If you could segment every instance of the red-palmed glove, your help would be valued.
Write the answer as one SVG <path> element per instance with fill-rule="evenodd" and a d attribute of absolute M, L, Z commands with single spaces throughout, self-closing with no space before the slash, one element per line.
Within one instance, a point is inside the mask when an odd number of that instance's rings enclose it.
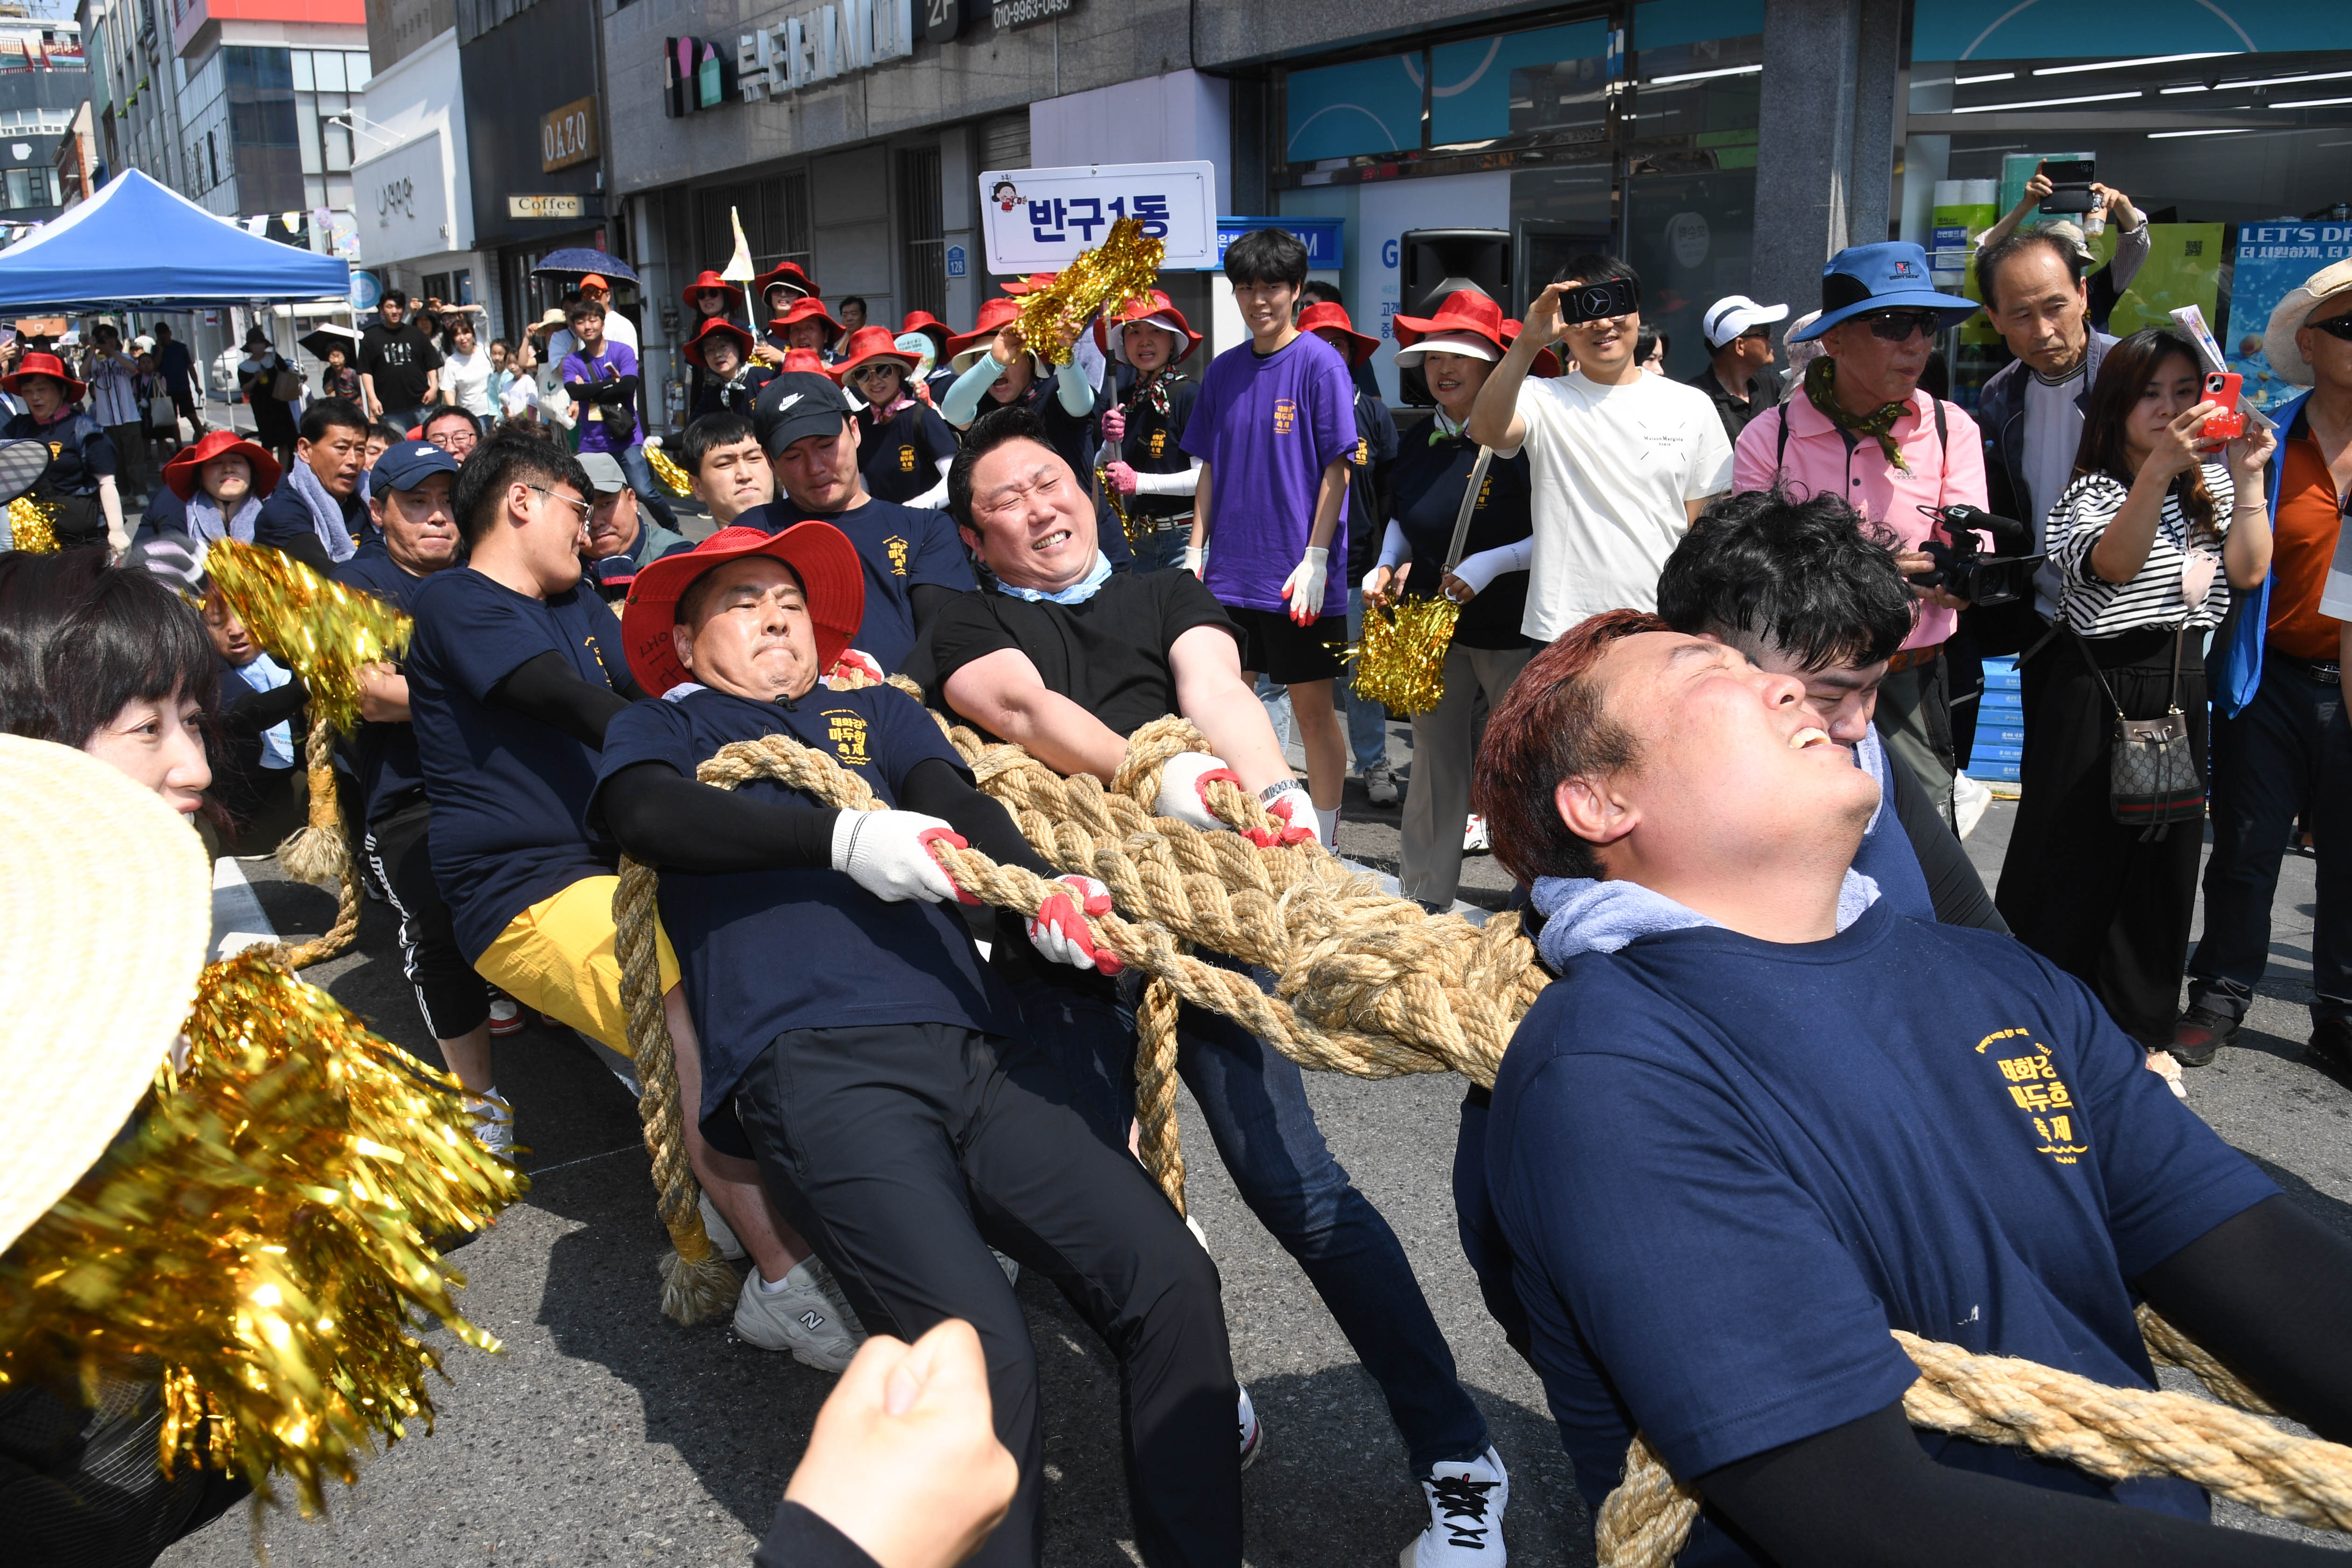
<path fill-rule="evenodd" d="M 831 668 L 824 673 L 828 681 L 854 674 L 862 675 L 874 684 L 884 684 L 887 679 L 886 674 L 870 655 L 853 647 L 843 651 Z"/>
<path fill-rule="evenodd" d="M 1262 848 L 1284 847 L 1318 839 L 1314 811 L 1307 789 L 1293 779 L 1275 787 L 1272 792 L 1261 800 L 1266 812 L 1283 825 L 1276 829 L 1253 828 L 1244 834 Z"/>
<path fill-rule="evenodd" d="M 1073 891 L 1050 896 L 1025 925 L 1028 938 L 1037 952 L 1050 961 L 1082 969 L 1093 969 L 1108 977 L 1120 974 L 1124 964 L 1109 947 L 1098 946 L 1084 916 L 1109 915 L 1113 906 L 1107 885 L 1090 876 L 1070 873 L 1055 879 Z"/>
<path fill-rule="evenodd" d="M 947 821 L 923 813 L 903 810 L 860 811 L 844 810 L 836 818 L 832 842 L 832 866 L 885 902 L 957 900 L 971 904 L 980 901 L 964 894 L 933 855 L 932 846 L 942 841 L 958 849 L 969 846 Z"/>
<path fill-rule="evenodd" d="M 1155 815 L 1171 817 L 1203 831 L 1231 831 L 1230 826 L 1210 810 L 1204 789 L 1210 781 L 1223 780 L 1242 789 L 1240 778 L 1220 758 L 1206 753 L 1185 752 L 1169 758 L 1162 768 L 1160 785 L 1153 809 Z"/>

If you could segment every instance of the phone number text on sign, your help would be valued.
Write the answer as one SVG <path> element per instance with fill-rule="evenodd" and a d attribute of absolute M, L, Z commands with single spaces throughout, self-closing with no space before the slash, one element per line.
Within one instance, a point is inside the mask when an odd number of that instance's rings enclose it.
<path fill-rule="evenodd" d="M 1076 0 L 997 0 L 992 8 L 992 23 L 999 30 L 1023 27 L 1066 15 L 1075 8 Z"/>

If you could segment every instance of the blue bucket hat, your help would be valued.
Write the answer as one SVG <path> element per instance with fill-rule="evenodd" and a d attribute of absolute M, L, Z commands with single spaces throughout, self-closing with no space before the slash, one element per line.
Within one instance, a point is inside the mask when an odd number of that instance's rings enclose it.
<path fill-rule="evenodd" d="M 370 495 L 381 497 L 392 490 L 414 488 L 433 474 L 457 475 L 461 469 L 458 462 L 441 447 L 423 441 L 404 440 L 389 445 L 370 472 Z"/>
<path fill-rule="evenodd" d="M 1956 326 L 1981 308 L 1974 301 L 1933 290 L 1927 256 L 1921 246 L 1906 242 L 1885 242 L 1845 248 L 1832 258 L 1822 271 L 1822 312 L 1815 321 L 1789 336 L 1791 342 L 1811 341 L 1853 316 L 1869 311 L 1901 308 L 1933 310 L 1940 315 L 1939 327 Z"/>

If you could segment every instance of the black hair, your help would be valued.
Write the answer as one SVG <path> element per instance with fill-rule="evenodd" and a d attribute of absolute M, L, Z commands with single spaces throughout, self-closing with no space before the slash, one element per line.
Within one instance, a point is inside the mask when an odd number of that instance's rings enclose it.
<path fill-rule="evenodd" d="M 2147 386 L 2169 360 L 2183 359 L 2193 371 L 2202 370 L 2197 348 L 2186 335 L 2169 329 L 2150 327 L 2126 336 L 2108 348 L 2084 404 L 2083 428 L 2073 468 L 2074 477 L 2103 473 L 2128 488 L 2136 476 L 2126 451 L 2126 419 Z M 2219 539 L 2216 507 L 2203 479 L 2201 463 L 2191 465 L 2173 478 L 2167 492 L 2177 499 L 2193 540 L 2210 543 Z"/>
<path fill-rule="evenodd" d="M 1999 308 L 1995 285 L 2000 267 L 2029 249 L 2037 247 L 2048 250 L 2065 265 L 2070 283 L 2080 286 L 2089 267 L 2091 257 L 2054 235 L 2036 228 L 2014 232 L 1998 244 L 1982 250 L 1975 258 L 1974 270 L 1978 291 L 1989 312 Z"/>
<path fill-rule="evenodd" d="M 1328 280 L 1310 278 L 1301 286 L 1299 298 L 1301 308 L 1309 303 L 1344 304 L 1340 290 Z"/>
<path fill-rule="evenodd" d="M 1659 350 L 1663 343 L 1670 352 L 1670 337 L 1644 320 L 1637 331 L 1633 360 L 1637 365 L 1646 363 L 1654 352 Z"/>
<path fill-rule="evenodd" d="M 575 455 L 538 434 L 504 427 L 479 444 L 464 462 L 453 490 L 451 507 L 465 543 L 469 549 L 489 531 L 509 486 L 516 483 L 535 484 L 550 489 L 560 484 L 570 484 L 583 500 L 595 493 Z"/>
<path fill-rule="evenodd" d="M 963 443 L 948 473 L 948 511 L 959 528 L 977 528 L 971 519 L 972 472 L 980 459 L 992 450 L 1013 441 L 1030 441 L 1052 452 L 1056 451 L 1041 418 L 1026 407 L 1010 404 L 989 412 L 975 420 L 964 434 Z"/>
<path fill-rule="evenodd" d="M 1793 657 L 1803 671 L 1869 665 L 1889 657 L 1913 631 L 1913 601 L 1891 550 L 1892 537 L 1866 521 L 1840 497 L 1826 494 L 1800 500 L 1776 490 L 1737 492 L 1714 501 L 1694 522 L 1664 564 L 1657 587 L 1658 612 L 1673 630 L 1685 634 L 1759 638 Z"/>
<path fill-rule="evenodd" d="M 443 326 L 441 336 L 441 349 L 444 353 L 455 352 L 455 335 L 461 326 L 476 337 L 478 348 L 481 346 L 479 327 L 468 313 L 454 310 L 448 316 Z"/>
<path fill-rule="evenodd" d="M 702 604 L 710 591 L 719 570 L 730 562 L 721 561 L 709 567 L 690 580 L 679 595 L 673 606 L 673 624 L 689 626 L 699 615 Z M 807 586 L 795 566 L 776 557 L 767 557 L 783 566 L 805 594 Z"/>
<path fill-rule="evenodd" d="M 567 322 L 592 316 L 602 319 L 609 314 L 608 308 L 602 303 L 583 298 L 568 305 L 566 312 Z"/>
<path fill-rule="evenodd" d="M 366 426 L 366 434 L 369 438 L 383 440 L 388 446 L 408 438 L 406 432 L 386 420 L 380 420 Z"/>
<path fill-rule="evenodd" d="M 688 476 L 698 476 L 701 462 L 711 451 L 757 438 L 751 422 L 729 411 L 700 416 L 678 436 L 676 456 Z"/>
<path fill-rule="evenodd" d="M 478 435 L 482 422 L 460 406 L 446 404 L 428 411 L 418 428 L 421 435 L 429 431 L 431 424 L 453 416 L 462 417 L 474 426 Z M 406 439 L 404 432 L 401 439 Z"/>
<path fill-rule="evenodd" d="M 1307 246 L 1293 234 L 1280 228 L 1268 227 L 1251 231 L 1234 239 L 1226 249 L 1223 268 L 1229 281 L 1235 284 L 1269 283 L 1302 286 L 1307 278 L 1309 256 Z"/>
<path fill-rule="evenodd" d="M 1556 284 L 1574 280 L 1589 284 L 1622 279 L 1633 284 L 1634 302 L 1638 306 L 1642 299 L 1642 286 L 1637 271 L 1627 262 L 1622 258 L 1597 252 L 1588 252 L 1572 257 L 1557 271 L 1550 281 Z"/>
<path fill-rule="evenodd" d="M 404 311 L 411 302 L 410 297 L 404 290 L 394 289 L 387 291 L 381 296 L 380 304 L 388 304 L 399 307 Z"/>
<path fill-rule="evenodd" d="M 304 412 L 298 433 L 302 441 L 314 443 L 323 440 L 330 429 L 347 428 L 365 433 L 372 428 L 370 420 L 356 403 L 339 398 L 324 398 L 313 402 Z"/>
<path fill-rule="evenodd" d="M 42 554 L 0 553 L 0 731 L 80 748 L 131 701 L 165 699 L 176 692 L 213 712 L 217 705 L 218 658 L 198 612 L 158 578 L 142 569 L 109 567 L 103 548 L 94 547 Z"/>
<path fill-rule="evenodd" d="M 866 299 L 863 297 L 854 295 L 842 298 L 839 303 L 845 311 L 850 305 L 855 304 L 870 312 L 870 307 Z"/>

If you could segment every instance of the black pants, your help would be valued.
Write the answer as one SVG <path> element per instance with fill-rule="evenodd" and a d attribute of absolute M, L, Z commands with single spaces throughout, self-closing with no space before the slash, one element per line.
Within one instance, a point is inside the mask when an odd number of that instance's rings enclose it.
<path fill-rule="evenodd" d="M 2179 822 L 2152 831 L 2115 821 L 2108 800 L 2115 712 L 2075 638 L 2063 632 L 2021 666 L 2026 738 L 2021 769 L 2021 801 L 2000 880 L 1996 905 L 2018 939 L 2089 985 L 2118 1025 L 2147 1045 L 2168 1043 L 2176 1017 L 2194 908 L 2203 823 Z M 2161 717 L 2172 701 L 2175 633 L 2156 629 L 2095 640 L 2088 643 L 2126 716 Z M 2208 747 L 2205 670 L 2192 645 L 2180 662 L 2178 703 L 2187 720 L 2193 755 L 2202 769 Z"/>
<path fill-rule="evenodd" d="M 1243 1548 L 1234 1385 L 1215 1268 L 1139 1165 L 1093 1137 L 1057 1073 L 1029 1046 L 937 1023 L 790 1030 L 780 1036 L 738 1083 L 734 1103 L 773 1197 L 832 1269 L 867 1329 L 912 1340 L 950 1316 L 971 1322 L 986 1354 L 996 1433 L 1020 1464 L 1021 1480 L 1008 1516 L 971 1561 L 994 1568 L 1040 1560 L 1042 1443 L 1034 1352 L 1017 1301 L 988 1248 L 1047 1275 L 1110 1346 L 1121 1367 L 1128 1481 L 1140 1553 L 1147 1565 L 1239 1565 Z"/>
<path fill-rule="evenodd" d="M 432 873 L 429 851 L 430 806 L 421 799 L 367 824 L 364 852 L 400 918 L 398 939 L 405 974 L 415 988 L 423 1019 L 436 1040 L 457 1040 L 480 1026 L 488 1017 L 489 988 L 458 950 L 449 911 Z"/>

